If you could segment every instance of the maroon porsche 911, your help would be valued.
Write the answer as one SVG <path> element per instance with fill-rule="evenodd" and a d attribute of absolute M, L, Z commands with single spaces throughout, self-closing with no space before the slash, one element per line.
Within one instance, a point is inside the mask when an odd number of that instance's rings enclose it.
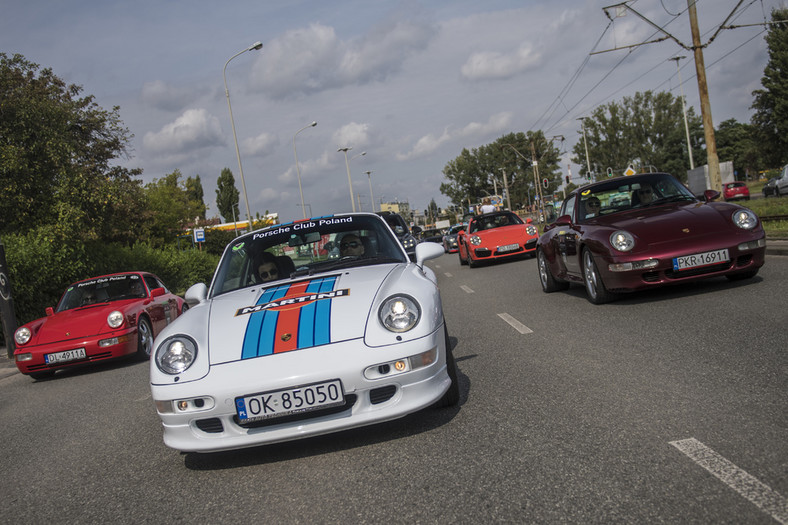
<path fill-rule="evenodd" d="M 667 173 L 651 173 L 610 179 L 580 187 L 567 196 L 556 221 L 546 227 L 537 244 L 538 271 L 543 291 L 548 293 L 568 288 L 571 282 L 584 284 L 589 302 L 600 304 L 614 299 L 620 293 L 720 276 L 733 280 L 753 278 L 764 263 L 765 234 L 759 219 L 751 210 L 729 202 L 714 202 L 720 193 L 709 189 L 699 201 L 679 180 Z"/>

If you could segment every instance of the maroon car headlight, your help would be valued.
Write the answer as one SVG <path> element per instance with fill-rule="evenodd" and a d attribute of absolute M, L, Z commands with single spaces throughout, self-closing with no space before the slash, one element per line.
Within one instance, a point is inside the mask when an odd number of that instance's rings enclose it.
<path fill-rule="evenodd" d="M 526 228 L 526 231 L 529 236 L 533 236 L 537 235 L 538 231 L 536 227 L 532 225 L 528 225 Z"/>
<path fill-rule="evenodd" d="M 612 247 L 618 251 L 623 252 L 627 252 L 631 250 L 634 246 L 634 238 L 628 231 L 619 230 L 610 235 L 610 243 Z"/>
<path fill-rule="evenodd" d="M 390 331 L 399 333 L 407 331 L 413 328 L 418 322 L 420 318 L 420 310 L 415 300 L 405 295 L 395 295 L 384 301 L 379 310 L 379 318 L 384 327 Z"/>
<path fill-rule="evenodd" d="M 185 371 L 194 363 L 197 355 L 197 345 L 195 341 L 188 337 L 183 335 L 179 335 L 166 339 L 157 349 L 155 355 L 155 363 L 159 370 L 170 375 L 176 375 Z"/>
<path fill-rule="evenodd" d="M 32 335 L 31 331 L 26 327 L 22 327 L 17 329 L 14 335 L 15 342 L 19 345 L 23 345 L 27 343 L 30 339 Z"/>
<path fill-rule="evenodd" d="M 123 323 L 124 318 L 123 315 L 120 311 L 115 310 L 110 313 L 107 317 L 107 322 L 110 327 L 114 329 L 120 327 Z"/>
<path fill-rule="evenodd" d="M 755 228 L 758 224 L 758 220 L 757 216 L 753 212 L 748 209 L 739 209 L 734 212 L 732 216 L 732 220 L 735 225 L 740 228 L 747 230 L 751 230 Z"/>
<path fill-rule="evenodd" d="M 481 238 L 478 236 L 475 235 L 471 236 L 469 240 L 472 245 L 477 246 L 481 244 Z"/>

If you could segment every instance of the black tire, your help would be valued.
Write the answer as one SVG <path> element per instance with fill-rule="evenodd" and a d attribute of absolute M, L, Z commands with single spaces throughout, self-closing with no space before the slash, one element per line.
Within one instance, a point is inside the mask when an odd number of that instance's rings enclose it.
<path fill-rule="evenodd" d="M 438 408 L 445 408 L 458 405 L 460 396 L 458 378 L 456 363 L 451 350 L 447 328 L 444 320 L 444 332 L 446 352 L 446 358 L 447 372 L 451 380 L 451 384 L 449 388 L 440 400 L 434 405 Z"/>
<path fill-rule="evenodd" d="M 755 277 L 760 269 L 752 270 L 745 272 L 729 275 L 726 276 L 729 281 L 737 281 L 749 279 Z"/>
<path fill-rule="evenodd" d="M 32 379 L 39 380 L 43 380 L 48 379 L 54 376 L 55 372 L 56 371 L 50 370 L 49 371 L 37 372 L 35 372 L 28 374 Z"/>
<path fill-rule="evenodd" d="M 474 268 L 478 267 L 478 262 L 474 261 L 470 254 L 468 256 L 468 264 L 470 268 Z"/>
<path fill-rule="evenodd" d="M 590 302 L 594 304 L 603 304 L 612 301 L 616 296 L 607 290 L 589 249 L 585 248 L 582 254 L 582 266 L 584 282 L 586 290 L 587 297 Z"/>
<path fill-rule="evenodd" d="M 569 286 L 569 282 L 556 280 L 551 271 L 545 255 L 541 249 L 537 249 L 536 255 L 540 282 L 544 293 L 550 293 L 561 290 L 566 290 Z"/>
<path fill-rule="evenodd" d="M 141 317 L 138 322 L 137 330 L 138 336 L 138 341 L 137 356 L 142 360 L 147 360 L 150 358 L 153 346 L 153 338 L 154 340 L 152 329 L 150 323 L 146 317 Z"/>

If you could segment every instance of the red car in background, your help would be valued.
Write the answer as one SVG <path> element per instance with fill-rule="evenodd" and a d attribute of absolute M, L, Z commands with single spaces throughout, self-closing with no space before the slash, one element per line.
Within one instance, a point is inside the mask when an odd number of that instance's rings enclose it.
<path fill-rule="evenodd" d="M 542 289 L 547 293 L 565 289 L 573 282 L 584 285 L 589 302 L 599 304 L 614 300 L 620 293 L 723 276 L 731 280 L 753 278 L 765 261 L 765 234 L 759 219 L 751 210 L 732 203 L 712 202 L 720 196 L 718 191 L 707 190 L 700 201 L 672 175 L 665 173 L 652 173 L 610 179 L 580 187 L 566 196 L 557 220 L 545 228 L 537 247 L 537 265 Z"/>
<path fill-rule="evenodd" d="M 483 262 L 523 256 L 534 253 L 538 236 L 538 230 L 532 223 L 530 218 L 525 222 L 517 215 L 509 211 L 498 211 L 474 216 L 470 219 L 466 228 L 457 234 L 457 243 L 459 260 L 462 265 L 468 264 L 472 268 Z"/>
<path fill-rule="evenodd" d="M 731 182 L 723 184 L 723 197 L 725 201 L 740 199 L 750 200 L 750 194 L 749 189 L 744 182 Z"/>
<path fill-rule="evenodd" d="M 52 376 L 56 370 L 135 354 L 142 359 L 149 359 L 154 339 L 162 329 L 189 308 L 183 299 L 169 292 L 159 278 L 152 274 L 143 272 L 129 272 L 101 276 L 77 282 L 68 287 L 55 308 L 47 308 L 45 317 L 26 324 L 17 329 L 14 335 L 16 346 L 14 354 L 16 365 L 20 372 L 36 379 Z"/>

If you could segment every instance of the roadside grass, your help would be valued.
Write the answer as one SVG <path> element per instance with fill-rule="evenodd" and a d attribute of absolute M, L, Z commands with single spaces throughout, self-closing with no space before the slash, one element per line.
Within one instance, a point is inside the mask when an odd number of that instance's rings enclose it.
<path fill-rule="evenodd" d="M 784 216 L 788 215 L 788 197 L 784 196 L 777 198 L 772 197 L 752 199 L 748 201 L 738 201 L 736 202 L 750 209 L 762 218 L 767 218 L 771 216 Z M 788 220 L 767 220 L 762 221 L 764 229 L 768 238 L 781 239 L 788 239 Z M 754 183 L 750 188 L 751 195 L 756 191 L 754 185 L 760 183 Z M 760 185 L 762 188 L 763 184 L 761 181 Z"/>

